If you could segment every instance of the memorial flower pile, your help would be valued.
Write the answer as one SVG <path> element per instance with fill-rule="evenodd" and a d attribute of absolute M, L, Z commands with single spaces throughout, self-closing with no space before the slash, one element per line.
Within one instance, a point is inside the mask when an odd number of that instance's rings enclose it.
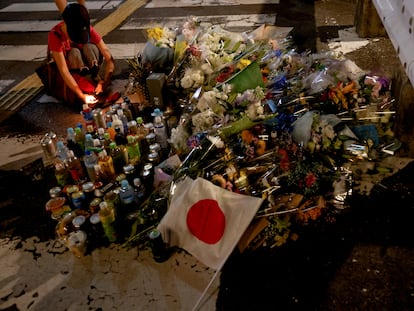
<path fill-rule="evenodd" d="M 156 46 L 167 46 L 174 50 L 174 57 L 169 67 L 168 84 L 181 94 L 181 107 L 178 125 L 172 129 L 169 141 L 172 149 L 183 160 L 180 166 L 172 175 L 172 184 L 187 176 L 202 177 L 227 190 L 265 199 L 252 225 L 257 229 L 244 246 L 252 249 L 262 246 L 271 247 L 283 245 L 287 240 L 298 238 L 291 230 L 293 223 L 305 224 L 321 220 L 338 206 L 338 195 L 342 195 L 341 209 L 352 184 L 352 175 L 344 166 L 347 161 L 370 157 L 369 152 L 381 146 L 382 141 L 369 142 L 371 138 L 364 129 L 368 121 L 375 120 L 374 129 L 388 128 L 386 139 L 392 139 L 390 128 L 393 107 L 387 78 L 369 74 L 348 60 L 329 52 L 315 54 L 296 52 L 289 36 L 290 28 L 279 28 L 265 25 L 250 33 L 239 34 L 230 32 L 218 26 L 202 27 L 196 20 L 191 19 L 173 35 L 164 29 L 153 29 L 148 32 L 150 38 L 156 40 Z"/>

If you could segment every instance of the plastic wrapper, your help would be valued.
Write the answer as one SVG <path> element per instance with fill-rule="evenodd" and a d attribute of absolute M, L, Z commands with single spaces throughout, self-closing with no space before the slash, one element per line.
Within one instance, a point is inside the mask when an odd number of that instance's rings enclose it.
<path fill-rule="evenodd" d="M 332 203 L 335 208 L 340 210 L 344 209 L 348 207 L 347 199 L 352 195 L 353 191 L 353 176 L 352 171 L 344 167 L 340 167 L 337 173 L 337 177 L 333 183 L 333 194 Z"/>
<path fill-rule="evenodd" d="M 164 72 L 164 73 L 168 72 L 172 69 L 174 56 L 174 50 L 171 48 L 163 47 L 159 47 L 155 45 L 151 42 L 147 41 L 143 50 L 142 55 L 142 62 L 147 66 L 154 72 Z"/>

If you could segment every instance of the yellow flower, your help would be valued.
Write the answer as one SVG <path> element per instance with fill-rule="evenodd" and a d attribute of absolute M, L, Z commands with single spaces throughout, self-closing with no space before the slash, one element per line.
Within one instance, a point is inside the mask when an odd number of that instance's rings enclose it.
<path fill-rule="evenodd" d="M 148 38 L 153 39 L 157 41 L 161 39 L 163 36 L 163 29 L 159 27 L 157 27 L 153 28 L 147 29 Z"/>
<path fill-rule="evenodd" d="M 247 59 L 242 59 L 238 62 L 237 67 L 239 70 L 243 70 L 245 68 L 252 63 L 251 62 L 251 61 Z"/>

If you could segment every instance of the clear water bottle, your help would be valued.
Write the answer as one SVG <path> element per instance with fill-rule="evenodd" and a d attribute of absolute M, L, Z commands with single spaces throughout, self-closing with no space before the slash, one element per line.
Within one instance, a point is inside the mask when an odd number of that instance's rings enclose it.
<path fill-rule="evenodd" d="M 76 156 L 80 158 L 81 157 L 83 156 L 83 150 L 80 145 L 76 142 L 76 140 L 75 136 L 76 136 L 74 128 L 70 127 L 68 128 L 67 129 L 67 134 L 66 139 L 67 147 L 71 150 L 73 150 Z"/>
<path fill-rule="evenodd" d="M 168 138 L 167 129 L 162 119 L 162 117 L 158 115 L 154 117 L 154 135 L 155 133 L 157 144 L 158 142 L 163 150 L 164 148 L 164 150 L 168 148 Z"/>
<path fill-rule="evenodd" d="M 63 141 L 58 141 L 56 145 L 57 146 L 57 150 L 56 155 L 59 160 L 64 163 L 67 163 L 68 158 L 68 154 L 69 150 L 65 144 L 64 145 Z"/>
<path fill-rule="evenodd" d="M 83 157 L 84 162 L 87 172 L 87 174 L 89 178 L 92 182 L 96 182 L 97 181 L 97 177 L 95 169 L 95 164 L 96 166 L 98 162 L 98 158 L 95 153 L 90 151 L 91 150 L 87 150 L 86 149 L 84 159 Z"/>

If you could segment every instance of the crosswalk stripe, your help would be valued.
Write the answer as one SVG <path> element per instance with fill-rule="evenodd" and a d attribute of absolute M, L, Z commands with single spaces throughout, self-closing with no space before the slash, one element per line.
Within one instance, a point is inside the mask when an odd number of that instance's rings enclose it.
<path fill-rule="evenodd" d="M 226 29 L 230 30 L 235 27 L 253 28 L 262 24 L 274 24 L 276 19 L 276 14 L 242 14 L 240 15 L 225 15 L 203 16 L 198 16 L 197 18 L 201 23 L 202 26 L 216 25 L 220 25 Z M 188 18 L 187 16 L 181 16 L 179 17 L 172 17 L 160 18 L 156 21 L 152 18 L 130 18 L 128 22 L 119 29 L 123 30 L 146 29 L 162 25 L 168 27 L 174 28 L 178 25 L 182 25 Z"/>
<path fill-rule="evenodd" d="M 28 3 L 15 3 L 8 6 L 0 10 L 0 12 L 39 12 L 43 11 L 47 12 L 49 11 L 53 11 L 57 12 L 57 8 L 55 4 L 51 0 L 50 2 Z M 117 7 L 122 1 L 116 0 L 114 1 L 87 1 L 86 6 L 89 10 L 112 9 Z"/>
<path fill-rule="evenodd" d="M 261 5 L 268 4 L 279 4 L 281 0 L 255 0 L 257 1 L 251 0 L 223 0 L 219 1 L 215 0 L 178 0 L 174 1 L 170 0 L 151 0 L 144 8 L 164 8 L 181 7 L 204 6 L 202 7 L 211 6 L 231 6 L 244 5 L 257 4 Z"/>
<path fill-rule="evenodd" d="M 218 25 L 225 26 L 225 28 L 231 30 L 232 27 L 239 27 L 251 28 L 263 24 L 274 24 L 277 14 L 244 14 L 240 15 L 223 15 L 199 16 L 197 17 L 202 26 L 211 25 Z M 0 32 L 47 32 L 61 20 L 38 20 L 36 21 L 25 21 L 24 23 L 17 21 L 0 22 Z M 182 25 L 189 17 L 184 16 L 180 17 L 174 17 L 160 18 L 155 22 L 153 17 L 143 18 L 131 18 L 125 25 L 121 26 L 120 30 L 140 30 L 161 25 L 174 28 L 178 25 Z M 95 20 L 91 19 L 93 24 Z"/>
<path fill-rule="evenodd" d="M 47 45 L 21 45 L 17 46 L 11 45 L 0 45 L 0 61 L 40 61 L 46 58 Z M 123 44 L 107 44 L 113 55 L 114 59 L 122 59 L 131 58 L 137 55 L 138 51 L 142 51 L 145 43 L 127 43 Z"/>
<path fill-rule="evenodd" d="M 8 88 L 8 86 L 12 84 L 15 80 L 12 80 L 7 79 L 3 80 L 0 80 L 0 93 L 3 93 L 4 90 Z"/>
<path fill-rule="evenodd" d="M 24 21 L 26 22 L 16 21 L 0 22 L 0 32 L 48 32 L 54 26 L 62 20 L 38 20 L 36 21 Z M 95 19 L 91 19 L 91 22 L 94 23 Z"/>

